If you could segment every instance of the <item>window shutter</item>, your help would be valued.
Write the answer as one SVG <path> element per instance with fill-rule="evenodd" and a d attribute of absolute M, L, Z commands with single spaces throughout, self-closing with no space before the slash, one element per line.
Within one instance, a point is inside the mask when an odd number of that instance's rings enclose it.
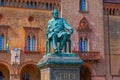
<path fill-rule="evenodd" d="M 32 40 L 32 51 L 35 51 L 36 43 L 35 37 L 33 37 Z"/>
<path fill-rule="evenodd" d="M 31 2 L 29 6 L 29 8 L 33 8 L 33 2 Z"/>
<path fill-rule="evenodd" d="M 27 51 L 30 51 L 30 37 L 28 35 L 27 40 Z"/>
<path fill-rule="evenodd" d="M 86 38 L 84 42 L 86 43 L 84 43 L 85 47 L 85 51 L 87 51 L 87 40 Z"/>
<path fill-rule="evenodd" d="M 88 44 L 87 39 L 81 38 L 79 44 L 80 52 L 86 52 L 87 50 L 87 46 Z"/>
<path fill-rule="evenodd" d="M 83 44 L 83 40 L 81 39 L 80 38 L 79 49 L 80 47 L 80 52 L 83 52 L 83 46 L 82 48 Z"/>

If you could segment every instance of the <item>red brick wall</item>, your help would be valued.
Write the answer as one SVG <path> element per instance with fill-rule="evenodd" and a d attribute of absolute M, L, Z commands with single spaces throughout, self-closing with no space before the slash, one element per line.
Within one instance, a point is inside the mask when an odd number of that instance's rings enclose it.
<path fill-rule="evenodd" d="M 62 7 L 61 5 L 61 16 L 65 18 L 70 25 L 71 25 L 74 30 L 74 32 L 71 38 L 72 40 L 72 44 L 75 44 L 77 48 L 77 50 L 79 49 L 78 40 L 79 42 L 79 37 L 76 35 L 79 35 L 77 31 L 76 30 L 76 29 L 78 25 L 80 20 L 84 17 L 88 20 L 89 26 L 92 30 L 92 35 L 90 39 L 91 41 L 90 47 L 90 51 L 99 51 L 101 56 L 101 58 L 99 62 L 97 62 L 89 63 L 91 67 L 94 74 L 91 75 L 100 75 L 104 76 L 105 74 L 105 62 L 104 57 L 105 59 L 104 54 L 104 38 L 103 23 L 103 4 L 102 0 L 94 0 L 96 1 L 87 0 L 88 2 L 88 12 L 84 13 L 83 13 L 79 11 L 79 0 L 73 1 L 75 0 L 62 0 L 61 3 Z"/>

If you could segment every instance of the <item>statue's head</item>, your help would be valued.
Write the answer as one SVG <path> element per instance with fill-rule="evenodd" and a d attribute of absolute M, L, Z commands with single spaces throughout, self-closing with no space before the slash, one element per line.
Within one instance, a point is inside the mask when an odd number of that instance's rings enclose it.
<path fill-rule="evenodd" d="M 54 9 L 53 11 L 52 9 L 52 15 L 55 19 L 58 18 L 58 10 Z"/>

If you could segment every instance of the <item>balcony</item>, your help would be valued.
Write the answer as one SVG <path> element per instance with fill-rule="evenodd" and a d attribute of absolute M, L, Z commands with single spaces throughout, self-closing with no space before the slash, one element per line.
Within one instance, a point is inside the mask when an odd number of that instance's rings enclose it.
<path fill-rule="evenodd" d="M 95 60 L 100 60 L 101 56 L 100 57 L 100 52 L 84 52 L 74 51 L 72 52 L 78 54 L 80 58 L 86 61 Z"/>

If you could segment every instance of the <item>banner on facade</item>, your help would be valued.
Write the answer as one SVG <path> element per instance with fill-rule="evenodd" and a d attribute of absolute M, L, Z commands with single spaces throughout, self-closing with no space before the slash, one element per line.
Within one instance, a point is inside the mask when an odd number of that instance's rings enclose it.
<path fill-rule="evenodd" d="M 20 48 L 13 48 L 11 51 L 11 64 L 20 64 L 20 51 L 21 53 Z"/>

